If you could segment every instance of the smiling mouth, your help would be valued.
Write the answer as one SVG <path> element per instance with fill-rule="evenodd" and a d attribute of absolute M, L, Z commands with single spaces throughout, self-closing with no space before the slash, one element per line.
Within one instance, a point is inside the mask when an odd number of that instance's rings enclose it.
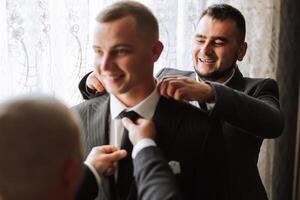
<path fill-rule="evenodd" d="M 105 79 L 110 82 L 117 82 L 121 80 L 124 76 L 125 75 L 121 75 L 117 76 L 106 76 Z"/>
<path fill-rule="evenodd" d="M 199 60 L 200 62 L 210 64 L 215 63 L 215 60 L 213 59 L 203 59 L 199 58 Z"/>

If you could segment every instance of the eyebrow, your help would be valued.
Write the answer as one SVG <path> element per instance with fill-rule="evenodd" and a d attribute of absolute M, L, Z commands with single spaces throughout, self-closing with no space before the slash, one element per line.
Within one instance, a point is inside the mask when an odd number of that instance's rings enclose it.
<path fill-rule="evenodd" d="M 205 36 L 200 34 L 196 34 L 195 37 L 198 38 L 208 38 Z"/>
<path fill-rule="evenodd" d="M 113 46 L 112 45 L 112 49 L 118 48 L 119 47 L 123 47 L 132 48 L 132 45 L 126 44 L 118 44 Z M 94 49 L 98 49 L 102 47 L 95 45 L 94 45 L 91 47 Z"/>

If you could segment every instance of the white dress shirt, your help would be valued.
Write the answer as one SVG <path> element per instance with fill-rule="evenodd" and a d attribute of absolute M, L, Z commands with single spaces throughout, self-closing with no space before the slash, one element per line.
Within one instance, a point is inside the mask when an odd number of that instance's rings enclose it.
<path fill-rule="evenodd" d="M 151 120 L 153 116 L 156 109 L 157 104 L 159 100 L 160 96 L 156 88 L 155 88 L 153 92 L 147 97 L 142 101 L 133 107 L 129 108 L 128 108 L 122 103 L 114 96 L 110 94 L 110 114 L 109 121 L 110 119 L 109 138 L 109 144 L 112 145 L 119 147 L 121 146 L 121 142 L 123 134 L 124 127 L 119 116 L 119 114 L 123 111 L 134 111 L 139 114 L 142 118 L 146 119 Z M 133 150 L 134 156 L 137 153 L 134 146 Z M 147 145 L 149 143 L 147 142 L 146 142 Z M 145 142 L 141 143 L 145 144 Z M 139 149 L 143 149 L 141 148 L 139 147 Z"/>

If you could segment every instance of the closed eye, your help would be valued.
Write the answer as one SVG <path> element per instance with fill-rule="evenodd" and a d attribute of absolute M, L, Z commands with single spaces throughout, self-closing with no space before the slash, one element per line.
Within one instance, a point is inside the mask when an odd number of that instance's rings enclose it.
<path fill-rule="evenodd" d="M 115 49 L 111 51 L 112 56 L 121 56 L 129 54 L 131 51 L 130 49 L 126 48 L 117 48 L 119 49 Z"/>
<path fill-rule="evenodd" d="M 198 39 L 196 40 L 198 44 L 204 44 L 206 40 L 204 39 Z"/>
<path fill-rule="evenodd" d="M 216 39 L 215 41 L 214 39 L 214 44 L 217 46 L 222 46 L 226 44 L 226 41 L 220 39 Z"/>

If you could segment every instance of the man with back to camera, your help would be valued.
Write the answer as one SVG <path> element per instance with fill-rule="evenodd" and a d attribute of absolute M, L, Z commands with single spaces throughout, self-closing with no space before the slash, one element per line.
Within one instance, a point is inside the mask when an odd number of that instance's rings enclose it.
<path fill-rule="evenodd" d="M 29 96 L 22 96 L 10 99 L 0 104 L 0 195 L 2 200 L 38 200 L 42 199 L 47 200 L 72 200 L 76 197 L 89 196 L 97 195 L 97 191 L 95 192 L 89 189 L 91 179 L 87 179 L 89 172 L 87 165 L 83 165 L 83 155 L 81 146 L 79 120 L 67 107 L 57 100 L 51 97 L 40 95 L 31 95 Z M 109 161 L 113 160 L 116 161 L 125 157 L 127 153 L 111 146 L 102 146 L 97 153 L 90 155 L 90 159 L 86 162 L 92 164 L 99 174 L 105 174 L 111 163 Z M 163 174 L 166 182 L 170 181 L 169 187 L 165 187 L 165 193 L 176 196 L 176 192 L 172 191 L 173 178 L 169 172 L 165 170 L 163 161 L 158 159 L 153 161 L 156 165 L 161 166 L 159 170 L 152 172 Z M 138 179 L 139 183 L 148 183 L 152 179 Z M 138 175 L 146 172 L 142 169 L 137 168 Z M 145 129 L 138 127 L 141 135 Z M 81 193 L 77 193 L 78 187 L 81 188 Z M 140 161 L 137 158 L 135 162 Z M 97 161 L 97 165 L 93 164 Z M 159 181 L 158 185 L 162 185 Z"/>
<path fill-rule="evenodd" d="M 97 195 L 97 188 L 87 188 L 94 185 L 90 184 L 91 179 L 87 178 L 88 168 L 86 165 L 84 180 L 80 182 L 80 178 L 82 173 L 82 152 L 81 147 L 79 122 L 75 115 L 64 105 L 56 99 L 46 96 L 34 96 L 30 95 L 11 99 L 6 101 L 0 105 L 0 200 L 26 200 L 55 199 L 72 200 L 76 191 L 78 186 L 82 189 L 77 194 L 76 199 L 94 199 Z M 154 140 L 156 133 L 154 125 L 150 120 L 139 119 L 136 125 L 128 119 L 124 118 L 124 123 L 129 131 L 129 136 L 135 147 L 140 149 L 135 149 L 134 167 L 135 181 L 142 187 L 138 187 L 139 193 L 139 199 L 149 200 L 154 199 L 179 199 L 175 183 L 174 176 L 156 146 L 151 146 L 143 148 L 138 147 L 143 140 Z M 93 166 L 97 171 L 96 173 L 102 176 L 108 174 L 113 162 L 123 158 L 126 152 L 115 147 L 107 145 L 105 146 L 96 147 L 94 151 L 90 153 L 86 162 Z M 159 194 L 152 192 L 157 190 L 158 187 L 161 191 Z"/>
<path fill-rule="evenodd" d="M 195 106 L 199 107 L 198 102 L 204 110 L 208 109 L 209 115 L 222 121 L 223 132 L 227 149 L 230 168 L 230 199 L 267 199 L 267 195 L 264 188 L 258 172 L 257 164 L 260 148 L 264 138 L 273 138 L 277 137 L 281 134 L 283 127 L 283 117 L 279 107 L 279 96 L 277 83 L 271 79 L 260 79 L 243 77 L 236 64 L 237 60 L 242 61 L 247 49 L 247 45 L 245 41 L 245 36 L 246 30 L 244 17 L 237 9 L 229 5 L 223 4 L 210 5 L 201 15 L 196 30 L 193 55 L 195 71 L 184 71 L 168 68 L 164 69 L 157 74 L 158 79 L 164 79 L 160 82 L 159 89 L 161 95 L 179 100 L 187 100 L 192 102 Z M 102 94 L 94 92 L 97 90 L 102 92 L 103 88 L 97 72 L 92 72 L 89 76 L 85 76 L 79 85 L 84 98 L 93 98 Z"/>
<path fill-rule="evenodd" d="M 50 200 L 54 199 L 59 200 L 73 200 L 82 175 L 82 157 L 79 129 L 79 121 L 70 111 L 67 107 L 52 98 L 36 96 L 29 97 L 20 97 L 6 101 L 0 105 L 0 194 L 3 200 Z"/>
<path fill-rule="evenodd" d="M 95 68 L 108 93 L 82 103 L 74 107 L 81 117 L 85 139 L 84 143 L 86 155 L 95 146 L 109 144 L 130 150 L 127 134 L 123 132 L 123 128 L 120 120 L 125 111 L 133 114 L 137 118 L 153 119 L 157 129 L 157 136 L 155 141 L 166 159 L 173 167 L 179 189 L 183 199 L 226 199 L 224 179 L 226 166 L 223 155 L 224 151 L 222 134 L 217 123 L 208 118 L 206 114 L 186 103 L 167 99 L 160 96 L 156 89 L 156 82 L 153 76 L 153 64 L 159 57 L 163 47 L 158 38 L 158 27 L 157 20 L 149 10 L 140 3 L 132 1 L 126 2 L 122 1 L 107 8 L 96 17 L 97 23 L 94 35 Z M 107 178 L 101 178 L 101 190 L 99 199 L 137 199 L 136 187 L 133 181 L 130 157 L 120 161 L 113 175 Z M 146 141 L 145 146 L 152 145 Z"/>

